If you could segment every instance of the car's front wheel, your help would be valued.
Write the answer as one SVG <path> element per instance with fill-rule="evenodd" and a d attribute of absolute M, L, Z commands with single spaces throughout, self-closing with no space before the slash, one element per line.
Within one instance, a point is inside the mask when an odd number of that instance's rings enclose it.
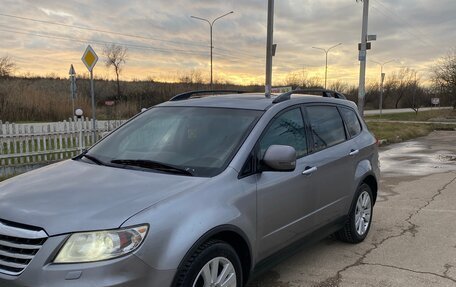
<path fill-rule="evenodd" d="M 240 260 L 235 250 L 228 244 L 222 241 L 216 240 L 212 240 L 205 243 L 199 247 L 185 263 L 178 272 L 177 278 L 175 286 L 180 287 L 238 287 L 242 287 L 242 272 Z"/>
<path fill-rule="evenodd" d="M 358 243 L 363 241 L 366 237 L 370 229 L 372 220 L 373 210 L 373 197 L 371 189 L 367 184 L 363 183 L 363 184 L 359 186 L 355 195 L 355 200 L 352 205 L 349 216 L 348 220 L 345 225 L 341 230 L 336 233 L 337 238 L 345 242 L 354 243 Z"/>

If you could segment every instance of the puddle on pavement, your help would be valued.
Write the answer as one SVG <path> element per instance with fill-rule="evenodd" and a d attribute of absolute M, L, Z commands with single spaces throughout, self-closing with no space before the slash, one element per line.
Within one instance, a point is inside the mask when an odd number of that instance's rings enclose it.
<path fill-rule="evenodd" d="M 431 174 L 452 171 L 456 171 L 456 150 L 452 151 L 448 150 L 432 150 L 428 143 L 416 141 L 403 142 L 405 143 L 394 144 L 380 151 L 380 163 L 382 175 L 387 176 L 423 176 Z"/>

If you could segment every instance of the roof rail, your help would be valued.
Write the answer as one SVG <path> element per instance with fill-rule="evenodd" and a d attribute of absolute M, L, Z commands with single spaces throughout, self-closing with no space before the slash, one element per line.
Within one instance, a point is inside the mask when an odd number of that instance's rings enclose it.
<path fill-rule="evenodd" d="M 175 101 L 186 100 L 190 98 L 194 95 L 199 94 L 216 94 L 235 93 L 239 94 L 243 93 L 247 93 L 247 91 L 231 90 L 198 90 L 196 91 L 192 91 L 179 94 L 170 99 L 169 101 Z"/>
<path fill-rule="evenodd" d="M 329 97 L 342 99 L 346 99 L 346 97 L 340 93 L 337 92 L 332 90 L 324 89 L 298 89 L 288 92 L 284 93 L 280 95 L 273 100 L 273 104 L 279 103 L 290 99 L 292 94 L 301 94 L 316 93 L 320 93 L 324 97 Z"/>

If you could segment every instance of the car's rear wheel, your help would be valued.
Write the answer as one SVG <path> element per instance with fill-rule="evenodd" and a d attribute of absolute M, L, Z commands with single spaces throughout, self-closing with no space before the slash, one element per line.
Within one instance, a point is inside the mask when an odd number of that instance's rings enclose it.
<path fill-rule="evenodd" d="M 345 242 L 353 243 L 357 243 L 361 242 L 366 238 L 371 226 L 373 211 L 373 197 L 371 189 L 367 184 L 363 183 L 363 184 L 359 186 L 355 195 L 355 200 L 352 205 L 349 216 L 348 220 L 345 225 L 341 230 L 336 233 L 337 238 Z"/>
<path fill-rule="evenodd" d="M 222 241 L 217 240 L 213 240 L 207 242 L 200 246 L 184 264 L 178 273 L 175 286 L 182 287 L 240 287 L 242 286 L 242 272 L 240 260 L 235 250 L 228 244 Z"/>

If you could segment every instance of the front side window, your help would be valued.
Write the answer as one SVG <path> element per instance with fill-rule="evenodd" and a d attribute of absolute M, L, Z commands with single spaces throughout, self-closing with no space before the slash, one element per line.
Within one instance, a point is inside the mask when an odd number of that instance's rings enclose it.
<path fill-rule="evenodd" d="M 310 106 L 306 108 L 306 110 L 309 118 L 311 129 L 314 146 L 312 150 L 317 151 L 333 146 L 346 140 L 344 125 L 341 117 L 336 107 L 332 106 Z"/>
<path fill-rule="evenodd" d="M 87 154 L 109 165 L 128 168 L 135 163 L 141 167 L 152 166 L 150 162 L 164 164 L 184 170 L 196 176 L 214 176 L 223 170 L 248 134 L 263 112 L 250 110 L 218 108 L 180 107 L 155 107 L 137 117 L 94 146 Z"/>
<path fill-rule="evenodd" d="M 351 138 L 355 137 L 357 135 L 361 132 L 361 126 L 358 118 L 356 114 L 353 110 L 346 108 L 340 108 L 340 111 L 343 118 L 347 126 L 347 128 Z"/>
<path fill-rule="evenodd" d="M 307 154 L 307 142 L 304 124 L 300 108 L 296 108 L 286 112 L 273 119 L 259 143 L 260 149 L 260 153 L 259 158 L 263 158 L 264 154 L 269 146 L 274 145 L 286 145 L 294 147 L 297 153 L 297 157 L 299 158 Z"/>

